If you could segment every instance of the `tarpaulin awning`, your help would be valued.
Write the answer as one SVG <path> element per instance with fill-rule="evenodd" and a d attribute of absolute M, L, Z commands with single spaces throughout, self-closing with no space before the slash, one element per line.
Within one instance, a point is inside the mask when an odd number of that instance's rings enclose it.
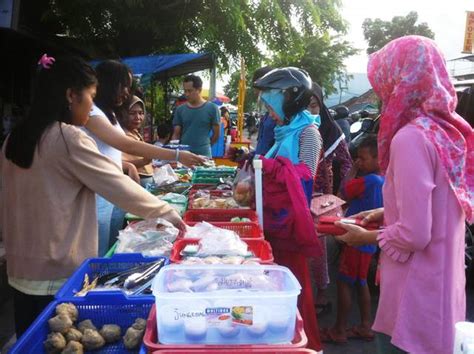
<path fill-rule="evenodd" d="M 186 54 L 154 55 L 146 56 L 128 57 L 121 60 L 130 67 L 135 75 L 152 75 L 156 79 L 164 79 L 172 77 L 212 68 L 215 64 L 212 54 L 206 53 L 190 53 Z"/>

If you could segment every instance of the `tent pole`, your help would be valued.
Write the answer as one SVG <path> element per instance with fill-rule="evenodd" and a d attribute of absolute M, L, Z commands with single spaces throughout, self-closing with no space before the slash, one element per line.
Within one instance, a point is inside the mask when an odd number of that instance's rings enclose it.
<path fill-rule="evenodd" d="M 208 96 L 209 101 L 212 101 L 216 96 L 216 68 L 215 63 L 210 70 L 210 81 L 209 98 Z"/>

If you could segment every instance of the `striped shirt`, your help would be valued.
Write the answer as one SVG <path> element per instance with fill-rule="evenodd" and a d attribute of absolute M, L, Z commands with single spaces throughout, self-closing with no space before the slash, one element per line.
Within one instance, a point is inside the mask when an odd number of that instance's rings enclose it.
<path fill-rule="evenodd" d="M 305 163 L 311 171 L 313 177 L 316 175 L 318 163 L 321 156 L 323 142 L 319 131 L 315 125 L 310 125 L 304 129 L 301 133 L 299 140 L 299 158 L 300 162 Z"/>

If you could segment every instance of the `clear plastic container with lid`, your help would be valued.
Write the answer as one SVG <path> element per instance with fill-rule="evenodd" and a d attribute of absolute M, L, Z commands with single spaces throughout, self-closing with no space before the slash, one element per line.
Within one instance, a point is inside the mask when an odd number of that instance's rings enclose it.
<path fill-rule="evenodd" d="M 276 265 L 250 265 L 246 266 L 224 265 L 171 265 L 163 268 L 155 278 L 153 284 L 153 292 L 156 300 L 158 341 L 163 344 L 274 344 L 291 342 L 294 336 L 297 307 L 297 298 L 300 293 L 301 288 L 295 277 L 287 268 Z"/>

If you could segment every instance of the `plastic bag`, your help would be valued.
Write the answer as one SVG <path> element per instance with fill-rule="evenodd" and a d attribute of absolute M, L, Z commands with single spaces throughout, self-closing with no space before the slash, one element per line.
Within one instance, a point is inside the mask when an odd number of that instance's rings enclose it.
<path fill-rule="evenodd" d="M 140 253 L 146 256 L 169 256 L 174 242 L 179 234 L 179 230 L 166 220 L 159 218 L 155 219 L 149 219 L 134 223 L 129 225 L 125 230 L 119 231 L 118 242 L 116 253 Z"/>
<path fill-rule="evenodd" d="M 241 206 L 248 207 L 252 207 L 255 203 L 255 177 L 253 169 L 249 167 L 247 161 L 241 170 L 237 174 L 234 180 L 233 187 L 233 197 L 237 204 Z"/>
<path fill-rule="evenodd" d="M 238 234 L 233 231 L 220 228 L 205 222 L 201 222 L 192 227 L 188 227 L 185 237 L 190 238 L 198 238 L 200 239 L 197 253 L 193 254 L 193 256 L 201 257 L 210 256 L 242 256 L 244 257 L 249 255 L 247 244 L 241 240 Z"/>
<path fill-rule="evenodd" d="M 178 181 L 178 177 L 169 164 L 168 164 L 159 168 L 155 168 L 153 172 L 153 178 L 155 182 L 156 185 L 159 186 L 173 183 L 174 182 Z"/>

